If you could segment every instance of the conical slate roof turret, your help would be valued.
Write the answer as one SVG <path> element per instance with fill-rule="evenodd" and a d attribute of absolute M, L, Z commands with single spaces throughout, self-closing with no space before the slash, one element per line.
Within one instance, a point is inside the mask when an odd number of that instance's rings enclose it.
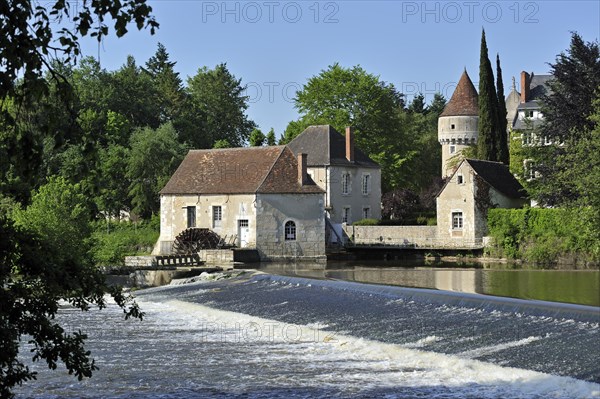
<path fill-rule="evenodd" d="M 445 107 L 440 117 L 453 116 L 478 116 L 479 112 L 478 105 L 478 94 L 466 70 L 465 69 L 451 98 Z"/>

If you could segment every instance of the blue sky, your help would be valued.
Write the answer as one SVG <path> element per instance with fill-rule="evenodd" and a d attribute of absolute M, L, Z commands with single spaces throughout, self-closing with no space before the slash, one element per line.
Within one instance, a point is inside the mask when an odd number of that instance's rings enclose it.
<path fill-rule="evenodd" d="M 119 68 L 130 53 L 141 65 L 154 54 L 158 41 L 164 44 L 184 80 L 203 66 L 213 67 L 222 61 L 246 85 L 250 103 L 248 114 L 265 133 L 273 126 L 280 136 L 288 122 L 298 118 L 293 102 L 294 94 L 308 79 L 335 62 L 347 67 L 360 65 L 367 71 L 394 85 L 410 99 L 418 92 L 423 92 L 428 103 L 436 91 L 442 92 L 448 100 L 465 66 L 477 86 L 481 29 L 485 28 L 490 57 L 500 54 L 506 92 L 511 88 L 513 75 L 517 78 L 521 70 L 542 74 L 549 73 L 548 62 L 553 62 L 557 54 L 569 47 L 570 31 L 576 31 L 587 41 L 596 41 L 600 36 L 600 1 L 348 1 L 245 1 L 149 0 L 161 28 L 153 37 L 146 31 L 138 32 L 133 29 L 123 38 L 108 37 L 99 47 L 91 38 L 83 42 L 83 54 L 99 57 L 103 67 L 112 70 Z"/>

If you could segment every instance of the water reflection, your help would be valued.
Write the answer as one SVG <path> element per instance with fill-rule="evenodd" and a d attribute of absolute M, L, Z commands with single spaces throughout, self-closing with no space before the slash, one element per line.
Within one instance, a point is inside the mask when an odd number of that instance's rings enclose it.
<path fill-rule="evenodd" d="M 600 306 L 600 271 L 594 270 L 527 270 L 430 267 L 419 265 L 393 264 L 389 266 L 375 263 L 338 262 L 325 265 L 305 263 L 269 264 L 261 264 L 260 270 L 277 274 L 325 279 L 334 279 L 367 283 L 444 290 L 519 298 L 571 303 L 595 306 Z"/>

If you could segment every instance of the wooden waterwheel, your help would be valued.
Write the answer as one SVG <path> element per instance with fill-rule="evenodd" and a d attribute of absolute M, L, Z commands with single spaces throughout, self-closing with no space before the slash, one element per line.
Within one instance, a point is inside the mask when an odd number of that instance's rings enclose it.
<path fill-rule="evenodd" d="M 193 254 L 202 249 L 216 249 L 221 241 L 219 236 L 214 232 L 206 228 L 188 228 L 180 233 L 175 239 L 173 245 L 173 249 L 176 254 Z"/>

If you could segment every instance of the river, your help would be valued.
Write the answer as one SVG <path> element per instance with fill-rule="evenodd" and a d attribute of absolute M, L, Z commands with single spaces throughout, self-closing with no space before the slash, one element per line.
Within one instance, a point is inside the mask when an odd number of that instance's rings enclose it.
<path fill-rule="evenodd" d="M 445 290 L 399 287 L 377 281 L 373 284 L 334 280 L 318 273 L 341 273 L 342 267 L 326 271 L 313 267 L 297 268 L 284 276 L 268 273 L 245 273 L 237 277 L 216 281 L 202 280 L 137 291 L 134 295 L 147 315 L 143 321 L 123 321 L 121 311 L 113 304 L 103 311 L 79 312 L 65 306 L 60 313 L 60 321 L 73 331 L 82 329 L 90 335 L 88 346 L 100 368 L 92 378 L 79 382 L 62 371 L 49 371 L 41 364 L 33 365 L 40 374 L 37 382 L 28 383 L 17 390 L 17 397 L 54 398 L 234 398 L 354 398 L 547 398 L 600 397 L 600 313 L 598 307 L 517 299 Z"/>

